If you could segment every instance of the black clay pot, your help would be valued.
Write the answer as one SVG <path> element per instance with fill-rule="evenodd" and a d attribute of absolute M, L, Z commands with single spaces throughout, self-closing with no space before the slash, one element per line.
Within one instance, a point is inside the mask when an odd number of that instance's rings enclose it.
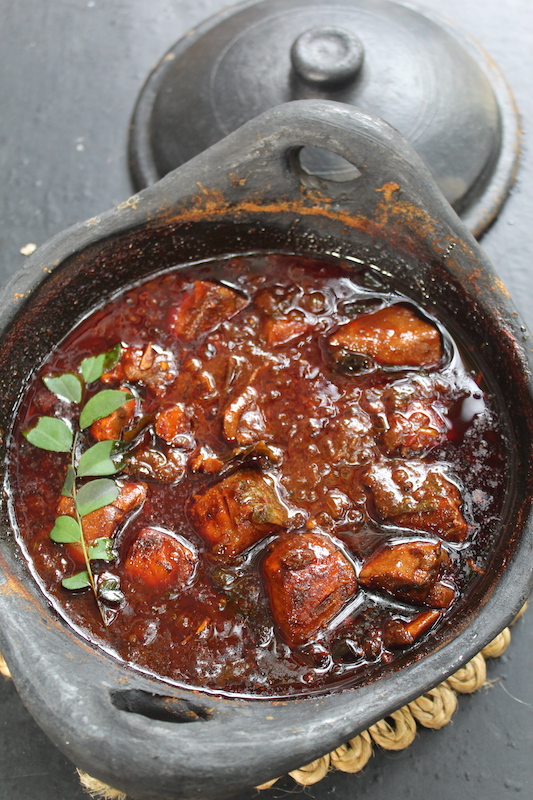
<path fill-rule="evenodd" d="M 0 430 L 4 457 L 15 408 L 28 380 L 49 352 L 88 311 L 123 286 L 168 266 L 228 254 L 264 250 L 318 255 L 333 254 L 370 264 L 376 273 L 442 319 L 485 370 L 505 416 L 508 429 L 509 480 L 500 536 L 487 573 L 458 608 L 436 643 L 428 643 L 377 681 L 357 689 L 283 701 L 234 699 L 177 687 L 135 671 L 90 646 L 49 609 L 19 551 L 11 528 L 7 491 L 1 508 L 0 645 L 24 703 L 55 744 L 81 769 L 137 798 L 164 800 L 224 797 L 274 778 L 315 759 L 430 688 L 459 668 L 507 625 L 527 597 L 532 583 L 533 530 L 531 524 L 533 421 L 531 342 L 503 287 L 478 246 L 437 189 L 425 167 L 402 137 L 385 123 L 345 105 L 313 101 L 298 101 L 270 110 L 119 207 L 62 233 L 36 252 L 2 294 L 0 365 Z M 325 148 L 347 159 L 360 173 L 347 182 L 326 184 L 301 168 L 298 153 L 303 146 Z"/>

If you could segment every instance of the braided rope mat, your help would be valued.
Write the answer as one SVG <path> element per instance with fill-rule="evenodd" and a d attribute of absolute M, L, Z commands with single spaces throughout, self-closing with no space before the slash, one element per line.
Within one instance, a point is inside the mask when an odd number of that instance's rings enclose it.
<path fill-rule="evenodd" d="M 328 754 L 300 768 L 289 773 L 296 783 L 307 787 L 323 779 L 330 770 L 335 769 L 349 773 L 355 773 L 363 769 L 372 755 L 375 744 L 385 750 L 396 751 L 405 749 L 414 741 L 418 725 L 437 730 L 449 723 L 457 707 L 457 694 L 469 694 L 478 690 L 486 683 L 486 659 L 500 657 L 511 643 L 511 631 L 506 628 L 462 668 L 425 694 L 399 709 Z M 125 794 L 95 779 L 78 769 L 78 773 L 82 787 L 94 800 L 126 800 Z M 0 653 L 0 674 L 9 679 L 10 673 L 5 661 Z M 277 778 L 255 788 L 259 790 L 270 788 L 277 782 Z M 523 614 L 527 606 L 526 602 L 512 624 Z"/>

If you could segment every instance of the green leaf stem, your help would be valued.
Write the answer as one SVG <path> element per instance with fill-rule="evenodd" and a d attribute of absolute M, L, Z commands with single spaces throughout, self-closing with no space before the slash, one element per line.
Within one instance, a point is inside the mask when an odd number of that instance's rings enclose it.
<path fill-rule="evenodd" d="M 73 441 L 73 433 L 70 427 L 63 420 L 53 417 L 44 416 L 40 417 L 36 426 L 25 432 L 23 434 L 30 443 L 42 449 L 57 452 L 68 452 L 71 450 Z"/>
<path fill-rule="evenodd" d="M 107 615 L 100 602 L 118 603 L 123 599 L 118 579 L 110 573 L 95 575 L 90 562 L 97 560 L 109 562 L 117 558 L 112 537 L 101 537 L 89 543 L 84 536 L 84 517 L 99 509 L 112 504 L 120 494 L 120 489 L 116 482 L 106 476 L 114 475 L 124 467 L 122 455 L 129 445 L 125 442 L 112 440 L 98 441 L 79 454 L 86 437 L 80 434 L 96 421 L 108 416 L 135 397 L 127 391 L 105 389 L 93 395 L 81 408 L 78 420 L 71 425 L 57 417 L 41 416 L 34 427 L 24 432 L 26 440 L 40 449 L 71 454 L 61 492 L 62 496 L 71 498 L 74 504 L 74 516 L 61 515 L 56 518 L 49 536 L 55 543 L 80 545 L 86 569 L 62 580 L 62 587 L 72 591 L 91 587 L 104 624 L 107 624 Z M 81 376 L 71 373 L 44 377 L 43 382 L 52 393 L 62 400 L 78 405 L 82 404 L 86 385 L 94 382 L 117 364 L 122 346 L 118 344 L 108 352 L 84 359 L 80 365 Z"/>
<path fill-rule="evenodd" d="M 90 398 L 82 410 L 79 419 L 80 428 L 83 430 L 87 428 L 94 422 L 111 414 L 127 401 L 133 399 L 133 395 L 128 392 L 117 390 L 103 390 Z"/>

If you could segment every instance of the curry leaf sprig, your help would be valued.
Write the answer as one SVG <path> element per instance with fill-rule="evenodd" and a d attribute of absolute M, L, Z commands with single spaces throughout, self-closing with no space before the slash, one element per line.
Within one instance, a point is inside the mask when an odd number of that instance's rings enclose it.
<path fill-rule="evenodd" d="M 95 382 L 116 364 L 120 356 L 120 344 L 111 350 L 82 360 L 78 374 L 71 372 L 56 376 L 46 376 L 42 379 L 47 388 L 61 400 L 79 406 L 79 415 L 70 423 L 58 417 L 40 416 L 35 426 L 24 432 L 25 438 L 36 447 L 51 451 L 71 454 L 61 495 L 72 500 L 73 513 L 57 515 L 49 537 L 57 543 L 80 545 L 86 569 L 62 580 L 63 587 L 72 591 L 91 587 L 104 622 L 105 618 L 100 600 L 116 601 L 120 596 L 118 581 L 108 576 L 97 585 L 91 562 L 98 560 L 109 562 L 116 558 L 112 538 L 101 537 L 89 542 L 84 532 L 84 520 L 89 514 L 114 502 L 120 493 L 118 484 L 111 477 L 123 468 L 123 443 L 117 440 L 101 440 L 79 454 L 80 434 L 95 422 L 108 416 L 134 397 L 124 390 L 102 389 L 84 402 L 87 385 Z"/>

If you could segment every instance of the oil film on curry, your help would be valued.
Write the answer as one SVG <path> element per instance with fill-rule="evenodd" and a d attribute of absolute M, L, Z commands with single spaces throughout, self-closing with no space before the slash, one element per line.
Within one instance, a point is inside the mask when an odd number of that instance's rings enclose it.
<path fill-rule="evenodd" d="M 94 312 L 73 330 L 34 377 L 21 404 L 10 457 L 11 496 L 20 541 L 33 572 L 51 603 L 81 634 L 125 662 L 179 684 L 244 695 L 286 696 L 367 682 L 441 630 L 452 611 L 483 573 L 496 537 L 504 487 L 505 464 L 500 421 L 476 364 L 465 362 L 457 345 L 441 323 L 404 297 L 372 282 L 364 269 L 281 254 L 236 257 L 169 271 L 128 289 Z"/>

